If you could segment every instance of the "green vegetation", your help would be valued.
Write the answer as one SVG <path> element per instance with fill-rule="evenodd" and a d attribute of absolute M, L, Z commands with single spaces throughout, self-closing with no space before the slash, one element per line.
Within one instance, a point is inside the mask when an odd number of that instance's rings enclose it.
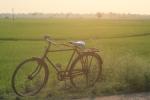
<path fill-rule="evenodd" d="M 44 89 L 37 95 L 34 97 L 21 98 L 24 99 L 31 99 L 39 100 L 48 98 L 53 100 L 57 100 L 63 98 L 70 98 L 91 97 L 99 95 L 104 95 L 120 93 L 138 92 L 145 91 L 149 91 L 150 89 L 150 39 L 150 20 L 109 20 L 87 19 L 16 19 L 14 23 L 7 19 L 3 20 L 1 18 L 0 23 L 0 84 L 0 98 L 9 99 L 16 99 L 16 96 L 13 92 L 11 86 L 11 77 L 13 72 L 18 64 L 25 59 L 29 58 L 33 56 L 38 56 L 42 55 L 44 48 L 47 44 L 43 41 L 29 41 L 27 40 L 43 39 L 44 34 L 49 34 L 53 38 L 57 40 L 57 42 L 63 42 L 73 40 L 86 40 L 86 47 L 95 47 L 101 50 L 100 54 L 104 62 L 103 67 L 103 78 L 97 83 L 95 87 L 88 89 L 84 91 L 75 91 L 74 89 L 70 89 L 64 90 L 64 83 L 58 81 L 54 70 L 49 66 L 50 72 L 49 81 Z M 65 54 L 59 57 L 60 53 L 55 57 L 53 53 L 52 57 L 60 61 L 65 65 L 66 63 L 66 59 L 62 60 L 64 58 Z M 13 40 L 22 39 L 22 40 L 26 39 L 27 41 L 5 41 L 1 39 Z"/>
<path fill-rule="evenodd" d="M 43 37 L 44 34 L 50 34 L 50 36 L 60 39 L 93 39 L 97 38 L 116 37 L 130 36 L 133 35 L 144 34 L 149 33 L 150 29 L 149 28 L 150 24 L 150 20 L 108 20 L 88 19 L 16 19 L 14 23 L 13 24 L 11 20 L 0 20 L 0 31 L 1 35 L 0 38 L 35 38 L 39 38 Z"/>

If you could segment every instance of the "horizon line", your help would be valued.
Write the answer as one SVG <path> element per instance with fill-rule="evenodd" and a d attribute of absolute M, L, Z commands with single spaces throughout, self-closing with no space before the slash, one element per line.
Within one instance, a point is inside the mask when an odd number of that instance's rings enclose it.
<path fill-rule="evenodd" d="M 40 12 L 37 11 L 33 12 L 0 12 L 0 14 L 13 14 L 11 13 L 16 14 L 44 14 L 42 15 L 47 14 L 76 14 L 83 15 L 88 14 L 93 15 L 98 13 L 105 14 L 114 14 L 127 15 L 150 15 L 150 14 L 145 14 L 137 13 L 133 13 L 125 12 L 127 13 L 123 12 L 94 12 L 90 13 L 92 12 L 85 13 L 81 13 L 69 12 Z"/>

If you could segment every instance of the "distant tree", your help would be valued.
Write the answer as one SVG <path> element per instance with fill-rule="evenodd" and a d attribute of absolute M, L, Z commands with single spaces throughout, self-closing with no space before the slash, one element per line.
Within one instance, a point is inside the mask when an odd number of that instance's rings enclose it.
<path fill-rule="evenodd" d="M 5 16 L 4 19 L 9 19 L 9 17 L 7 16 Z"/>
<path fill-rule="evenodd" d="M 97 15 L 96 16 L 99 18 L 103 17 L 101 16 L 103 15 L 99 12 L 95 14 Z"/>

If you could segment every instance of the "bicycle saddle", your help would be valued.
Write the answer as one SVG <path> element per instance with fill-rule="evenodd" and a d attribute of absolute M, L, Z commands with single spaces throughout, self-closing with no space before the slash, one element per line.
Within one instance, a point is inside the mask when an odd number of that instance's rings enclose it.
<path fill-rule="evenodd" d="M 75 46 L 81 47 L 85 47 L 85 42 L 83 41 L 70 41 L 69 43 Z"/>

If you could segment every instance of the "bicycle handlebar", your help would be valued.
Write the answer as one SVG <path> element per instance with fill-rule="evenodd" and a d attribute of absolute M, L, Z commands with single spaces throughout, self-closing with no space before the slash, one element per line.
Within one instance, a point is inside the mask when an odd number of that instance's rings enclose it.
<path fill-rule="evenodd" d="M 44 39 L 49 43 L 51 43 L 55 45 L 58 44 L 52 41 L 50 36 L 45 36 Z"/>
<path fill-rule="evenodd" d="M 53 41 L 52 41 L 50 36 L 45 36 L 44 38 L 47 42 L 52 44 L 55 45 L 62 45 L 70 47 L 72 46 L 62 43 L 57 43 Z"/>

